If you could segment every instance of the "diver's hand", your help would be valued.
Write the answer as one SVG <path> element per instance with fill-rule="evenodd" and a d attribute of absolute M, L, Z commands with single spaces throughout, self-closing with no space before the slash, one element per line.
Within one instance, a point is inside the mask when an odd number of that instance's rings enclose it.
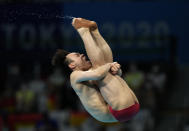
<path fill-rule="evenodd" d="M 122 66 L 118 63 L 116 62 L 112 62 L 114 63 L 111 63 L 110 72 L 111 74 L 116 75 L 117 75 L 119 70 L 121 67 Z"/>

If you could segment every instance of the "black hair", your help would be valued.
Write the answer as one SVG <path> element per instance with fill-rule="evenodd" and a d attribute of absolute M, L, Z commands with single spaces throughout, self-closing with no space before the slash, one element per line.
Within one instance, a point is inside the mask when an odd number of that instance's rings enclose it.
<path fill-rule="evenodd" d="M 66 56 L 71 52 L 66 51 L 62 49 L 57 49 L 57 50 L 52 59 L 51 64 L 55 67 L 61 68 L 63 71 L 64 72 L 68 72 L 66 73 L 70 74 L 70 70 L 71 71 L 69 67 L 68 66 L 71 61 L 72 60 L 67 59 Z"/>
<path fill-rule="evenodd" d="M 66 51 L 62 49 L 57 49 L 57 50 L 52 59 L 52 62 L 51 62 L 53 66 L 62 66 L 66 64 L 70 64 L 69 63 L 66 58 L 66 56 L 71 52 Z"/>

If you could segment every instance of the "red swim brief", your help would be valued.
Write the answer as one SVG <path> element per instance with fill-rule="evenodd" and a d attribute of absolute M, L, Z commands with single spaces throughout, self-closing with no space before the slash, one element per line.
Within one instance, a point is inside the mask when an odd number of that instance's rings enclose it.
<path fill-rule="evenodd" d="M 135 104 L 127 108 L 120 110 L 116 111 L 118 110 L 113 110 L 109 105 L 109 109 L 113 116 L 120 122 L 124 122 L 129 120 L 138 113 L 140 106 L 139 104 L 135 102 Z"/>

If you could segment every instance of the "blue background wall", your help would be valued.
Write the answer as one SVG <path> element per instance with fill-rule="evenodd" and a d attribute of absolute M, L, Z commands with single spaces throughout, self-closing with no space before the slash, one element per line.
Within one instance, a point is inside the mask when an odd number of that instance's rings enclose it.
<path fill-rule="evenodd" d="M 122 2 L 116 3 L 118 2 L 107 3 L 94 3 L 93 4 L 87 3 L 68 3 L 64 4 L 64 15 L 71 15 L 77 17 L 82 17 L 97 21 L 101 25 L 107 22 L 115 27 L 115 32 L 113 32 L 113 35 L 119 35 L 119 30 L 120 24 L 124 21 L 131 24 L 134 27 L 131 27 L 133 32 L 134 36 L 140 35 L 144 35 L 146 32 L 150 34 L 154 34 L 158 23 L 164 23 L 166 27 L 162 31 L 163 35 L 171 36 L 175 36 L 177 39 L 177 52 L 178 60 L 177 58 L 178 63 L 183 64 L 189 63 L 189 55 L 188 51 L 189 47 L 188 43 L 189 27 L 188 22 L 189 24 L 189 7 L 188 9 L 189 3 L 187 2 L 179 3 L 151 2 L 153 3 L 147 2 L 134 2 L 130 3 Z M 147 24 L 145 28 L 139 26 L 145 22 Z M 124 35 L 127 37 L 128 30 L 126 30 Z M 151 42 L 148 46 L 152 46 L 155 43 Z"/>
<path fill-rule="evenodd" d="M 83 17 L 91 20 L 95 20 L 98 24 L 101 32 L 112 48 L 116 60 L 125 62 L 133 60 L 147 61 L 158 60 L 163 60 L 170 63 L 170 59 L 174 59 L 179 64 L 189 64 L 188 51 L 189 47 L 188 43 L 189 27 L 188 22 L 189 24 L 189 2 L 174 3 L 166 2 L 100 2 L 80 2 L 78 3 L 47 4 L 41 5 L 41 4 L 3 5 L 0 10 L 2 12 L 1 19 L 0 35 L 2 44 L 0 46 L 1 56 L 6 55 L 7 57 L 11 56 L 6 54 L 9 51 L 14 52 L 14 60 L 19 53 L 18 50 L 23 52 L 19 54 L 27 53 L 30 54 L 41 54 L 41 51 L 54 52 L 55 49 L 60 48 L 64 48 L 71 51 L 77 50 L 82 51 L 84 50 L 81 40 L 76 32 L 71 25 L 71 21 L 68 19 L 62 19 L 63 16 Z M 72 44 L 74 39 L 76 44 Z M 172 47 L 177 50 L 172 51 Z M 18 58 L 22 58 L 19 55 Z M 40 56 L 42 55 L 35 55 Z"/>

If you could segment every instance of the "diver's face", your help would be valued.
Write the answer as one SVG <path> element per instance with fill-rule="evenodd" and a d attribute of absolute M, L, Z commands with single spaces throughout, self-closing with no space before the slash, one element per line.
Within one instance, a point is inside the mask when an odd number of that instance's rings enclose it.
<path fill-rule="evenodd" d="M 87 69 L 91 68 L 91 63 L 88 59 L 87 61 L 87 57 L 83 54 L 77 53 L 78 52 L 74 52 L 69 54 L 67 56 L 65 56 L 73 62 L 70 63 L 75 65 L 75 69 L 76 68 L 80 70 L 89 70 Z"/>

